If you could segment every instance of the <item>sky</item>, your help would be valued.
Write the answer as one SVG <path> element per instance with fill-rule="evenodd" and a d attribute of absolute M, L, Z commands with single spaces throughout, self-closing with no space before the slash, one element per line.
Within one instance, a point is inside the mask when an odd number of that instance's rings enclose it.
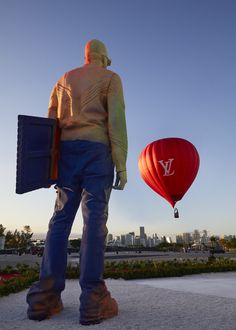
<path fill-rule="evenodd" d="M 206 229 L 213 235 L 236 234 L 236 153 L 235 149 L 236 133 L 236 0 L 103 0 L 95 1 L 69 0 L 65 1 L 57 0 L 0 0 L 0 38 L 1 42 L 0 63 L 1 116 L 0 127 L 0 142 L 1 161 L 0 177 L 1 223 L 10 230 L 21 229 L 25 225 L 30 225 L 34 233 L 45 233 L 54 207 L 55 189 L 42 189 L 21 195 L 15 193 L 16 170 L 17 114 L 31 115 L 42 117 L 46 116 L 51 89 L 64 72 L 83 65 L 85 42 L 95 38 L 104 42 L 112 59 L 111 69 L 119 74 L 122 80 L 125 100 L 129 147 L 127 164 L 128 182 L 124 191 L 112 191 L 109 207 L 108 231 L 116 236 L 133 231 L 139 234 L 139 226 L 144 226 L 147 234 L 172 235 Z M 139 155 L 145 146 L 151 142 L 165 137 L 178 137 L 186 139 L 195 145 L 200 156 L 200 168 L 194 183 L 181 201 L 177 203 L 180 215 L 179 221 L 173 218 L 173 210 L 169 203 L 150 189 L 140 177 L 138 166 Z M 81 233 L 83 220 L 79 209 L 71 233 Z"/>

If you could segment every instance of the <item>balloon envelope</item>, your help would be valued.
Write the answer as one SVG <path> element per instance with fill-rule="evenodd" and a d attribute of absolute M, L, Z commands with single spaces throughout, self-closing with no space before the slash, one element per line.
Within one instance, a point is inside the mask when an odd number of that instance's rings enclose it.
<path fill-rule="evenodd" d="M 141 153 L 139 159 L 139 167 L 140 173 L 143 179 L 153 190 L 164 198 L 174 207 L 177 201 L 181 200 L 193 182 L 198 172 L 200 161 L 198 153 L 193 144 L 186 140 L 181 138 L 165 138 L 153 142 L 147 145 Z"/>

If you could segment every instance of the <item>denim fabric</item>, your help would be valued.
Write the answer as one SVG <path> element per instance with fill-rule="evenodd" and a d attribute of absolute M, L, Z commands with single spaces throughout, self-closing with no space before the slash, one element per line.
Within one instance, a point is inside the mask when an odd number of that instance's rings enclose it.
<path fill-rule="evenodd" d="M 90 294 L 99 287 L 106 287 L 103 280 L 104 262 L 105 240 L 107 233 L 107 229 L 106 225 L 108 214 L 108 204 L 113 182 L 114 170 L 110 148 L 102 143 L 79 140 L 74 141 L 62 141 L 60 149 L 59 174 L 57 189 L 57 196 L 54 213 L 50 221 L 48 230 L 43 258 L 41 266 L 39 281 L 34 283 L 27 294 L 27 301 L 29 305 L 28 314 L 33 313 L 37 304 L 43 310 L 46 305 L 51 302 L 46 300 L 54 295 L 59 301 L 61 292 L 65 287 L 65 275 L 67 263 L 67 251 L 68 239 L 76 213 L 81 203 L 84 223 L 80 253 L 80 282 L 82 293 L 80 298 L 82 307 L 87 304 Z"/>

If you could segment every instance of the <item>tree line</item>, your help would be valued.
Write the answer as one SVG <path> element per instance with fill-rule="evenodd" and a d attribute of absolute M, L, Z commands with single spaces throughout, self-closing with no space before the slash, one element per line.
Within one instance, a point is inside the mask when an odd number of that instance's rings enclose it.
<path fill-rule="evenodd" d="M 30 243 L 31 238 L 33 235 L 33 233 L 30 226 L 29 225 L 25 225 L 23 228 L 23 230 L 17 230 L 11 231 L 9 230 L 4 233 L 6 229 L 1 223 L 0 225 L 0 237 L 3 236 L 5 237 L 5 248 L 15 248 L 26 249 Z"/>

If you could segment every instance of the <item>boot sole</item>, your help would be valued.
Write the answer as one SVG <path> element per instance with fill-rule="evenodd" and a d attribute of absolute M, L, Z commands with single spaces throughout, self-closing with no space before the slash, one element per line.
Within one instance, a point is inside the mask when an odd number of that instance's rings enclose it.
<path fill-rule="evenodd" d="M 55 315 L 59 314 L 64 308 L 62 303 L 59 304 L 59 305 L 51 309 L 48 313 L 44 311 L 45 312 L 39 313 L 41 312 L 33 312 L 27 316 L 31 320 L 38 321 L 42 321 L 46 319 L 49 319 Z"/>

